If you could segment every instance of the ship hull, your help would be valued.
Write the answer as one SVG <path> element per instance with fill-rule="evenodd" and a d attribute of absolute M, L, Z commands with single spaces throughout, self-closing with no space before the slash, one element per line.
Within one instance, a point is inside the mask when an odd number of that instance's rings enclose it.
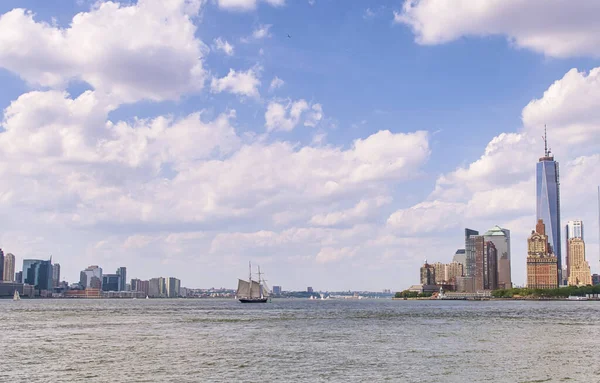
<path fill-rule="evenodd" d="M 268 298 L 264 297 L 266 298 L 241 298 L 238 300 L 242 303 L 266 303 L 268 300 Z"/>

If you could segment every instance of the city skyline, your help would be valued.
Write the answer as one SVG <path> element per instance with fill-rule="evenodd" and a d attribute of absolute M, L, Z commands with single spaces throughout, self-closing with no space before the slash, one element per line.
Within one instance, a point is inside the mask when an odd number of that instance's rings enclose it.
<path fill-rule="evenodd" d="M 16 266 L 26 259 L 59 258 L 64 280 L 76 281 L 83 266 L 98 265 L 110 273 L 127 264 L 139 279 L 177 275 L 186 286 L 234 286 L 249 260 L 262 265 L 271 283 L 298 291 L 308 285 L 327 290 L 397 290 L 418 282 L 417 270 L 425 258 L 449 264 L 466 226 L 483 231 L 496 225 L 511 230 L 512 284 L 526 284 L 527 237 L 536 221 L 536 167 L 543 149 L 545 124 L 552 153 L 560 163 L 560 221 L 584 220 L 586 252 L 593 274 L 600 271 L 596 204 L 600 165 L 600 47 L 591 10 L 557 1 L 545 6 L 523 2 L 462 2 L 462 7 L 444 7 L 433 1 L 344 3 L 321 1 L 224 1 L 144 0 L 125 2 L 68 1 L 50 2 L 7 0 L 0 2 L 0 80 L 1 196 L 0 247 L 16 256 Z M 548 223 L 555 250 L 565 263 L 565 231 Z M 557 24 L 555 16 L 566 14 L 569 19 Z M 552 173 L 550 161 L 543 171 Z"/>

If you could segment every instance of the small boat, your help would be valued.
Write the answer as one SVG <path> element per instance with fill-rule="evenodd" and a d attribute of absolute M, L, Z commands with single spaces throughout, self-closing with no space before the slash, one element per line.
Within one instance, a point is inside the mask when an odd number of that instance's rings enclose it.
<path fill-rule="evenodd" d="M 149 299 L 149 298 L 148 294 L 145 299 Z"/>
<path fill-rule="evenodd" d="M 584 296 L 570 296 L 569 295 L 568 300 L 583 301 L 587 301 L 588 299 L 588 297 Z"/>
<path fill-rule="evenodd" d="M 21 299 L 18 291 L 16 290 L 14 291 L 13 300 L 16 301 L 17 301 Z"/>
<path fill-rule="evenodd" d="M 265 303 L 269 301 L 269 292 L 264 280 L 261 278 L 262 274 L 260 271 L 260 267 L 258 267 L 258 281 L 252 280 L 252 270 L 251 263 L 249 263 L 249 280 L 247 281 L 238 278 L 238 288 L 236 294 L 236 298 L 242 303 Z"/>

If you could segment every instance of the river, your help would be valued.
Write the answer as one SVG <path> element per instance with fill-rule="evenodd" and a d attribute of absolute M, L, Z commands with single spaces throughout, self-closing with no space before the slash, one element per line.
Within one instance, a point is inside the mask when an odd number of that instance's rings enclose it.
<path fill-rule="evenodd" d="M 23 300 L 16 302 L 0 299 L 0 382 L 338 382 L 521 382 L 598 381 L 600 370 L 598 344 L 600 337 L 600 302 L 494 301 L 477 302 L 442 301 L 342 300 L 314 301 L 296 299 L 278 300 L 265 304 L 242 304 L 233 300 L 190 299 L 168 300 Z"/>

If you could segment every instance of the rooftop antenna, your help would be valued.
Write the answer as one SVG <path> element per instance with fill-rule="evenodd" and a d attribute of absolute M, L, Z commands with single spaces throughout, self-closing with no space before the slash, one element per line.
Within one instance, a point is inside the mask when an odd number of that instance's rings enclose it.
<path fill-rule="evenodd" d="M 549 151 L 547 145 L 547 132 L 546 123 L 544 126 L 544 138 L 543 136 L 544 144 L 544 152 L 546 157 L 550 156 L 549 155 Z"/>

